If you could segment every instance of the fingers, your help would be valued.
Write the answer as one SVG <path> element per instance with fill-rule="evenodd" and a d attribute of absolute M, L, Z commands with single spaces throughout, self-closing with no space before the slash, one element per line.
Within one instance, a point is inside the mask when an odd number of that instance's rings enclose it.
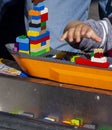
<path fill-rule="evenodd" d="M 74 41 L 78 43 L 81 42 L 82 38 L 86 38 L 94 40 L 97 42 L 102 42 L 102 40 L 94 31 L 91 27 L 83 23 L 82 25 L 82 23 L 78 25 L 73 28 L 67 29 L 69 30 L 65 32 L 62 36 L 60 40 L 62 41 L 67 40 L 69 42 L 73 42 Z"/>
<path fill-rule="evenodd" d="M 92 30 L 88 30 L 88 32 L 86 34 L 87 38 L 91 39 L 97 42 L 102 42 L 102 38 L 101 38 Z"/>
<path fill-rule="evenodd" d="M 60 41 L 63 41 L 67 39 L 67 35 L 68 31 L 67 31 L 61 36 Z"/>

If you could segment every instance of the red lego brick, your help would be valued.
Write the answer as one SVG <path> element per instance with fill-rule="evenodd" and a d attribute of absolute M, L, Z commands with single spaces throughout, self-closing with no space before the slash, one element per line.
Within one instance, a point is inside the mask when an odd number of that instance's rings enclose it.
<path fill-rule="evenodd" d="M 47 21 L 48 19 L 48 13 L 45 13 L 41 15 L 41 22 Z"/>
<path fill-rule="evenodd" d="M 78 64 L 90 66 L 94 66 L 104 68 L 108 68 L 110 64 L 109 62 L 101 63 L 95 62 L 91 62 L 91 60 L 85 58 L 79 57 L 80 58 L 76 58 L 76 64 Z"/>
<path fill-rule="evenodd" d="M 35 44 L 43 42 L 50 39 L 50 36 L 47 36 L 38 40 L 30 40 L 30 44 Z"/>

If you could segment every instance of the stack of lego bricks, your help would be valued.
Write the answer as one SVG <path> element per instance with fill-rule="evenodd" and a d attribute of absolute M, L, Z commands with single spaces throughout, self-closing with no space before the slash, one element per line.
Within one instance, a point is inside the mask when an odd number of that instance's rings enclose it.
<path fill-rule="evenodd" d="M 27 32 L 27 37 L 23 35 L 24 36 L 18 36 L 16 39 L 16 43 L 14 47 L 15 52 L 16 51 L 18 50 L 18 51 L 23 53 L 30 54 L 32 56 L 37 56 L 45 53 L 50 51 L 50 35 L 49 31 L 47 31 L 46 27 L 46 23 L 48 19 L 48 8 L 46 8 L 44 4 L 44 0 L 40 0 L 40 1 L 38 0 L 38 3 L 36 4 L 33 3 L 33 9 L 29 10 L 28 15 L 29 13 L 30 19 L 29 28 Z"/>

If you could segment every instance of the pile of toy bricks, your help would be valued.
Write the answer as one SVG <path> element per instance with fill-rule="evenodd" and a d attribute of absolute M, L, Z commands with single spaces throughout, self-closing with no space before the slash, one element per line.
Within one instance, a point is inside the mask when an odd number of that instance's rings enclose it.
<path fill-rule="evenodd" d="M 28 13 L 31 19 L 30 18 L 29 28 L 27 32 L 27 36 L 21 35 L 23 36 L 18 36 L 16 39 L 16 43 L 14 47 L 14 50 L 17 51 L 24 53 L 29 54 L 32 56 L 35 56 L 43 54 L 50 51 L 50 35 L 49 31 L 46 30 L 46 22 L 48 19 L 48 8 L 46 8 L 44 4 L 44 0 L 41 0 L 36 4 L 33 3 L 33 9 L 29 10 L 29 12 Z"/>

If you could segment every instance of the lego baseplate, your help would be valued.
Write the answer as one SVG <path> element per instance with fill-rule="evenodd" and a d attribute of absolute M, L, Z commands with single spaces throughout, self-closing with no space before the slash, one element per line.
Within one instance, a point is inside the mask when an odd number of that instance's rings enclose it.
<path fill-rule="evenodd" d="M 24 72 L 30 75 L 35 77 L 44 78 L 60 82 L 69 84 L 73 84 L 90 87 L 95 88 L 110 90 L 112 90 L 112 70 L 109 68 L 91 67 L 93 66 L 80 65 L 73 63 L 72 62 L 58 59 L 52 58 L 58 52 L 54 50 L 51 50 L 50 52 L 43 55 L 37 57 L 33 57 L 29 55 L 22 53 L 13 51 L 13 43 L 11 43 L 6 45 L 7 48 L 18 64 Z"/>

